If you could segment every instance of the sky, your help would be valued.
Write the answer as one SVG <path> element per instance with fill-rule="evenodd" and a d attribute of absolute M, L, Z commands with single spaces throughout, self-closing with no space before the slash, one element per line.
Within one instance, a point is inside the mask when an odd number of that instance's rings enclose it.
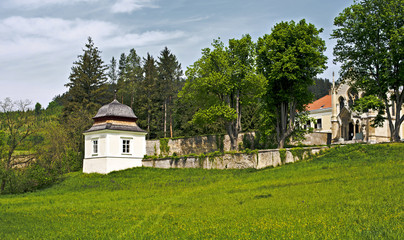
<path fill-rule="evenodd" d="M 325 31 L 319 36 L 325 40 L 327 48 L 325 54 L 328 58 L 327 70 L 318 77 L 332 79 L 332 71 L 338 79 L 339 65 L 333 63 L 333 48 L 336 41 L 330 38 L 334 19 L 345 8 L 352 4 L 354 0 L 197 0 L 0 0 L 0 101 L 8 97 L 14 100 L 32 100 L 32 108 L 38 101 L 44 108 L 56 96 L 67 91 L 66 84 L 74 62 L 81 53 L 89 36 L 91 36 L 105 63 L 109 64 L 113 56 L 118 60 L 122 53 L 127 54 L 133 47 L 142 58 L 148 53 L 157 58 L 166 45 L 177 57 L 184 71 L 201 57 L 201 49 L 211 46 L 213 39 L 220 38 L 225 43 L 234 38 L 239 39 L 245 34 L 250 34 L 255 42 L 260 37 L 270 33 L 273 26 L 282 21 L 298 21 L 304 18 L 308 22 Z"/>

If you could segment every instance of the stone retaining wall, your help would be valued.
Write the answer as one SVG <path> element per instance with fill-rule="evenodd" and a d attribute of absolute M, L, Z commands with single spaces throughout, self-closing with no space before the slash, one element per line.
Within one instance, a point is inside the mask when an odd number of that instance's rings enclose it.
<path fill-rule="evenodd" d="M 210 152 L 221 151 L 230 151 L 230 140 L 228 135 L 210 135 L 206 136 L 198 136 L 189 138 L 152 140 L 146 140 L 146 154 L 149 156 L 160 156 L 158 155 L 170 156 L 174 154 L 178 155 L 199 154 L 205 154 Z M 248 138 L 252 143 L 254 140 L 255 132 L 249 132 L 247 133 L 242 133 L 238 134 L 237 142 L 241 144 L 244 138 Z M 161 141 L 168 141 L 167 145 L 168 151 L 163 152 L 165 147 L 160 145 L 164 142 Z"/>
<path fill-rule="evenodd" d="M 226 153 L 222 155 L 213 157 L 180 157 L 178 158 L 170 157 L 158 159 L 143 159 L 142 166 L 146 167 L 165 168 L 193 168 L 216 169 L 240 169 L 251 168 L 260 169 L 268 167 L 274 167 L 288 163 L 292 163 L 301 160 L 317 153 L 324 149 L 328 149 L 328 147 L 307 147 L 305 148 L 297 148 L 278 150 L 280 149 L 261 150 L 250 153 Z"/>

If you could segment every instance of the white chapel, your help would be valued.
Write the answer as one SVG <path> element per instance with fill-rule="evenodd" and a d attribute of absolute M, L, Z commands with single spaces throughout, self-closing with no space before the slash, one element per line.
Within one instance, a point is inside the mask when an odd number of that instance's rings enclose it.
<path fill-rule="evenodd" d="M 101 107 L 93 118 L 94 122 L 93 126 L 83 133 L 85 137 L 83 168 L 83 173 L 97 173 L 106 174 L 115 171 L 136 167 L 141 167 L 143 158 L 146 153 L 146 142 L 145 137 L 147 133 L 136 124 L 137 118 L 132 109 L 128 106 L 120 103 L 115 99 L 110 103 Z"/>

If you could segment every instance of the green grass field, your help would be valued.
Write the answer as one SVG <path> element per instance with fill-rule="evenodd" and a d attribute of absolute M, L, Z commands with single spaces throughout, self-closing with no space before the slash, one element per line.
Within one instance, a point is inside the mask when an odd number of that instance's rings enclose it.
<path fill-rule="evenodd" d="M 383 144 L 381 145 L 355 145 L 334 148 L 325 154 L 311 160 L 262 170 L 250 170 L 157 169 L 140 168 L 104 175 L 75 173 L 67 175 L 63 181 L 47 189 L 32 193 L 0 196 L 0 239 L 204 239 L 210 238 L 229 239 L 404 239 L 404 144 Z"/>

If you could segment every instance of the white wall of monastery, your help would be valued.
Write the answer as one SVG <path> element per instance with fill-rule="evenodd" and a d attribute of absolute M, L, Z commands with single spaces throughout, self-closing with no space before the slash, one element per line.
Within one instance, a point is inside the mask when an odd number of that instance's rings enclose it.
<path fill-rule="evenodd" d="M 142 166 L 142 160 L 146 152 L 146 142 L 145 137 L 146 133 L 104 130 L 105 131 L 101 131 L 85 133 L 85 156 L 83 164 L 83 172 L 87 173 L 91 173 L 95 172 L 105 174 L 110 172 L 129 168 Z M 129 153 L 123 153 L 122 149 L 123 140 L 130 140 Z M 98 153 L 93 153 L 93 141 L 98 140 Z"/>

